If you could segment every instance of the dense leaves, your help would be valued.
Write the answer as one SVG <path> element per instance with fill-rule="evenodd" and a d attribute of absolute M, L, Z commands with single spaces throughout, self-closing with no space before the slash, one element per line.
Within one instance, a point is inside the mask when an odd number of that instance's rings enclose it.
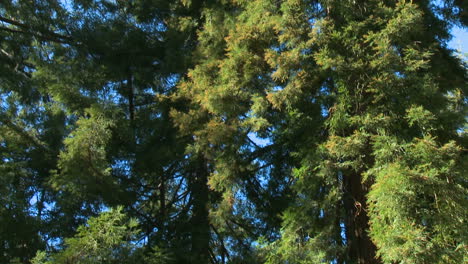
<path fill-rule="evenodd" d="M 0 6 L 0 263 L 280 263 L 462 263 L 467 261 L 467 142 L 466 128 L 468 79 L 466 61 L 447 46 L 452 26 L 467 27 L 467 7 L 465 1 L 291 0 L 186 0 L 176 1 L 154 0 L 114 1 L 101 0 L 5 1 Z"/>

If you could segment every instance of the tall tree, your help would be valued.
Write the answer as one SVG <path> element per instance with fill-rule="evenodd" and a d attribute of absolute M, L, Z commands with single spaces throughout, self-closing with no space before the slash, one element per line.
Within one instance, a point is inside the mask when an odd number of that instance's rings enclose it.
<path fill-rule="evenodd" d="M 173 115 L 181 131 L 193 136 L 191 154 L 202 153 L 211 169 L 208 181 L 212 195 L 210 217 L 214 243 L 218 241 L 221 248 L 213 248 L 214 253 L 218 252 L 222 261 L 255 263 L 261 261 L 253 245 L 263 236 L 270 242 L 279 237 L 280 214 L 291 202 L 291 185 L 294 180 L 290 169 L 300 164 L 294 154 L 302 145 L 301 139 L 315 141 L 313 137 L 303 138 L 302 133 L 307 130 L 317 133 L 323 120 L 318 102 L 309 104 L 317 90 L 306 90 L 307 83 L 315 84 L 323 78 L 305 70 L 314 67 L 304 63 L 309 55 L 301 53 L 302 46 L 295 48 L 295 44 L 302 45 L 308 29 L 313 8 L 296 9 L 290 10 L 275 1 L 245 1 L 222 2 L 206 6 L 203 15 L 203 27 L 199 30 L 198 39 L 199 43 L 195 55 L 196 65 L 179 87 L 177 100 L 189 100 L 191 107 L 183 111 L 174 110 Z M 305 114 L 282 112 L 293 107 L 311 111 Z M 297 35 L 282 30 L 297 25 Z M 279 64 L 284 64 L 284 72 L 273 73 Z M 281 62 L 276 55 L 283 52 L 289 56 Z M 282 101 L 292 92 L 302 93 L 286 99 Z M 285 92 L 277 96 L 276 91 L 284 88 Z M 257 143 L 258 139 L 263 139 L 268 144 Z M 289 76 L 291 81 L 288 85 L 285 81 Z M 289 17 L 282 17 L 283 11 Z"/>
<path fill-rule="evenodd" d="M 466 142 L 466 135 L 460 130 L 464 123 L 467 82 L 465 69 L 446 46 L 449 24 L 434 13 L 438 6 L 429 1 L 414 3 L 406 1 L 323 1 L 323 17 L 314 21 L 311 35 L 313 60 L 328 79 L 321 93 L 330 100 L 324 111 L 327 136 L 323 143 L 303 161 L 305 165 L 297 171 L 298 204 L 291 207 L 286 213 L 282 240 L 270 246 L 273 250 L 269 258 L 270 263 L 308 261 L 312 263 L 335 261 L 339 263 L 456 263 L 463 260 L 465 239 L 461 226 L 466 220 L 466 185 L 463 179 L 466 163 L 462 148 Z M 288 252 L 289 248 L 299 244 L 299 249 Z"/>
<path fill-rule="evenodd" d="M 44 247 L 44 241 L 51 247 L 59 246 L 64 237 L 70 237 L 86 218 L 101 211 L 104 206 L 124 205 L 129 214 L 138 218 L 149 251 L 154 246 L 170 247 L 174 250 L 183 250 L 187 221 L 190 216 L 186 183 L 189 176 L 183 170 L 187 163 L 184 159 L 185 140 L 176 141 L 176 134 L 169 117 L 170 105 L 155 97 L 171 94 L 178 75 L 186 65 L 187 58 L 174 55 L 174 50 L 187 49 L 184 43 L 187 34 L 167 25 L 173 12 L 185 12 L 181 4 L 161 1 L 154 7 L 147 1 L 138 2 L 80 1 L 67 2 L 35 1 L 27 4 L 20 1 L 11 1 L 1 5 L 3 29 L 2 56 L 9 62 L 1 65 L 17 76 L 6 74 L 1 78 L 11 81 L 2 86 L 2 125 L 2 147 L 6 157 L 2 160 L 6 197 L 17 198 L 10 214 L 3 214 L 5 223 L 19 221 L 29 228 L 23 228 L 25 235 L 11 235 L 9 229 L 1 230 L 5 248 L 1 255 L 8 261 L 18 257 L 26 263 L 34 251 Z M 43 242 L 36 242 L 35 237 L 40 232 Z"/>
<path fill-rule="evenodd" d="M 452 25 L 467 26 L 465 2 L 456 0 L 433 1 L 323 0 L 188 0 L 176 1 L 154 0 L 114 1 L 103 0 L 37 1 L 7 1 L 0 4 L 0 202 L 0 261 L 29 263 L 37 250 L 46 250 L 33 260 L 62 263 L 72 260 L 90 262 L 240 263 L 460 263 L 466 260 L 467 187 L 466 182 L 466 95 L 468 83 L 466 66 L 447 45 Z M 137 229 L 125 222 L 125 214 L 138 220 Z M 120 205 L 122 209 L 97 214 Z M 81 247 L 93 248 L 85 255 Z M 96 248 L 94 241 L 104 241 Z"/>

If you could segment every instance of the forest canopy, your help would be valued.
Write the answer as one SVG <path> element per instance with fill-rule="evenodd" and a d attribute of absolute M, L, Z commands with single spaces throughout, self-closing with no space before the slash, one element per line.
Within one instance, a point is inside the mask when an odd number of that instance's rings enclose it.
<path fill-rule="evenodd" d="M 468 110 L 468 67 L 466 57 L 448 46 L 453 27 L 468 28 L 468 0 L 74 0 L 8 0 L 0 2 L 0 263 L 45 264 L 139 263 L 160 264 L 299 264 L 330 263 L 343 264 L 466 263 L 468 259 Z"/>

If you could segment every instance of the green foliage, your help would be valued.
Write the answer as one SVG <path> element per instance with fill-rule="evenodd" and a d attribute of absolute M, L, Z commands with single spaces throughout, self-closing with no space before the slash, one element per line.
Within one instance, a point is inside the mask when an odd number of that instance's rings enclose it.
<path fill-rule="evenodd" d="M 176 0 L 106 1 L 102 0 L 38 1 L 3 1 L 0 5 L 0 208 L 0 262 L 20 263 L 270 263 L 366 263 L 458 263 L 467 262 L 467 158 L 467 60 L 447 47 L 453 25 L 466 26 L 466 4 L 460 0 L 429 1 L 331 0 Z"/>
<path fill-rule="evenodd" d="M 444 27 L 436 27 L 429 31 L 423 26 L 428 20 L 437 21 L 425 7 L 402 1 L 392 4 L 380 1 L 355 2 L 347 1 L 326 1 L 326 16 L 315 20 L 308 36 L 312 39 L 311 58 L 319 66 L 310 70 L 329 77 L 332 81 L 322 83 L 322 92 L 315 101 L 330 102 L 324 127 L 328 134 L 324 139 L 314 136 L 320 142 L 298 154 L 304 157 L 294 186 L 297 194 L 295 201 L 283 215 L 282 239 L 265 248 L 270 252 L 267 258 L 271 263 L 326 263 L 332 261 L 358 263 L 380 263 L 373 257 L 373 243 L 377 246 L 377 254 L 383 263 L 462 263 L 466 242 L 459 230 L 466 221 L 466 187 L 462 181 L 465 163 L 461 147 L 463 140 L 456 132 L 464 122 L 446 99 L 447 94 L 456 94 L 458 87 L 467 87 L 466 80 L 459 82 L 455 75 L 467 76 L 462 67 L 455 70 L 451 84 L 439 81 L 437 76 L 448 74 L 435 64 L 442 63 L 448 67 L 460 67 L 445 56 L 434 36 L 444 37 Z M 272 75 L 283 83 L 291 83 L 291 78 L 278 70 Z M 304 95 L 298 91 L 290 92 L 287 85 L 279 94 L 288 92 L 299 97 Z M 441 202 L 454 207 L 439 212 Z M 287 51 L 281 51 L 276 57 L 289 55 Z M 296 105 L 290 112 L 298 112 Z M 452 109 L 452 114 L 448 114 L 447 109 Z"/>
<path fill-rule="evenodd" d="M 110 175 L 110 169 L 106 150 L 112 135 L 111 130 L 113 126 L 113 122 L 104 117 L 97 109 L 88 109 L 85 113 L 85 117 L 80 118 L 76 123 L 76 127 L 64 141 L 65 150 L 59 154 L 58 166 L 58 170 L 51 180 L 55 189 L 67 190 L 74 194 L 85 193 L 92 194 L 101 191 L 102 187 L 112 186 L 113 181 Z M 81 188 L 89 188 L 85 190 L 78 190 Z"/>
<path fill-rule="evenodd" d="M 44 251 L 39 251 L 31 263 L 35 264 L 84 263 L 88 264 L 97 263 L 144 263 L 161 264 L 166 263 L 171 259 L 162 251 L 156 248 L 153 253 L 146 256 L 142 255 L 142 251 L 137 242 L 139 231 L 137 228 L 138 224 L 135 219 L 129 219 L 122 211 L 122 206 L 102 213 L 97 217 L 93 217 L 88 220 L 87 224 L 78 228 L 77 233 L 74 237 L 65 239 L 64 249 L 49 256 Z"/>
<path fill-rule="evenodd" d="M 462 263 L 467 253 L 465 248 L 467 235 L 463 227 L 468 216 L 465 209 L 465 198 L 467 194 L 463 176 L 466 170 L 461 162 L 460 149 L 453 141 L 439 147 L 434 138 L 428 137 L 422 139 L 416 139 L 408 144 L 400 145 L 401 151 L 393 156 L 393 161 L 377 159 L 375 168 L 372 173 L 376 175 L 376 181 L 369 195 L 371 219 L 371 234 L 379 249 L 380 255 L 385 263 L 401 262 L 420 263 Z"/>
<path fill-rule="evenodd" d="M 78 228 L 76 236 L 65 240 L 65 250 L 52 258 L 58 263 L 66 263 L 70 261 L 81 263 L 111 263 L 117 261 L 125 262 L 125 256 L 132 252 L 130 241 L 134 240 L 135 230 L 133 230 L 137 224 L 134 219 L 124 223 L 124 215 L 121 208 L 102 213 L 98 218 L 90 218 L 88 221 L 88 226 L 82 226 Z"/>

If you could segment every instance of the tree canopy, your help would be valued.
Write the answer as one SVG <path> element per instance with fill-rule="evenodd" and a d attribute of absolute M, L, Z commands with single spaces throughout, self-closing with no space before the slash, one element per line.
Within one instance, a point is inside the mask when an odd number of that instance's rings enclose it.
<path fill-rule="evenodd" d="M 282 264 L 331 263 L 344 264 L 463 263 L 468 261 L 468 162 L 467 105 L 468 81 L 467 60 L 448 45 L 453 27 L 468 28 L 468 2 L 460 0 L 158 0 L 10 0 L 0 2 L 0 263 L 46 264 L 79 263 L 227 264 L 246 263 Z"/>

